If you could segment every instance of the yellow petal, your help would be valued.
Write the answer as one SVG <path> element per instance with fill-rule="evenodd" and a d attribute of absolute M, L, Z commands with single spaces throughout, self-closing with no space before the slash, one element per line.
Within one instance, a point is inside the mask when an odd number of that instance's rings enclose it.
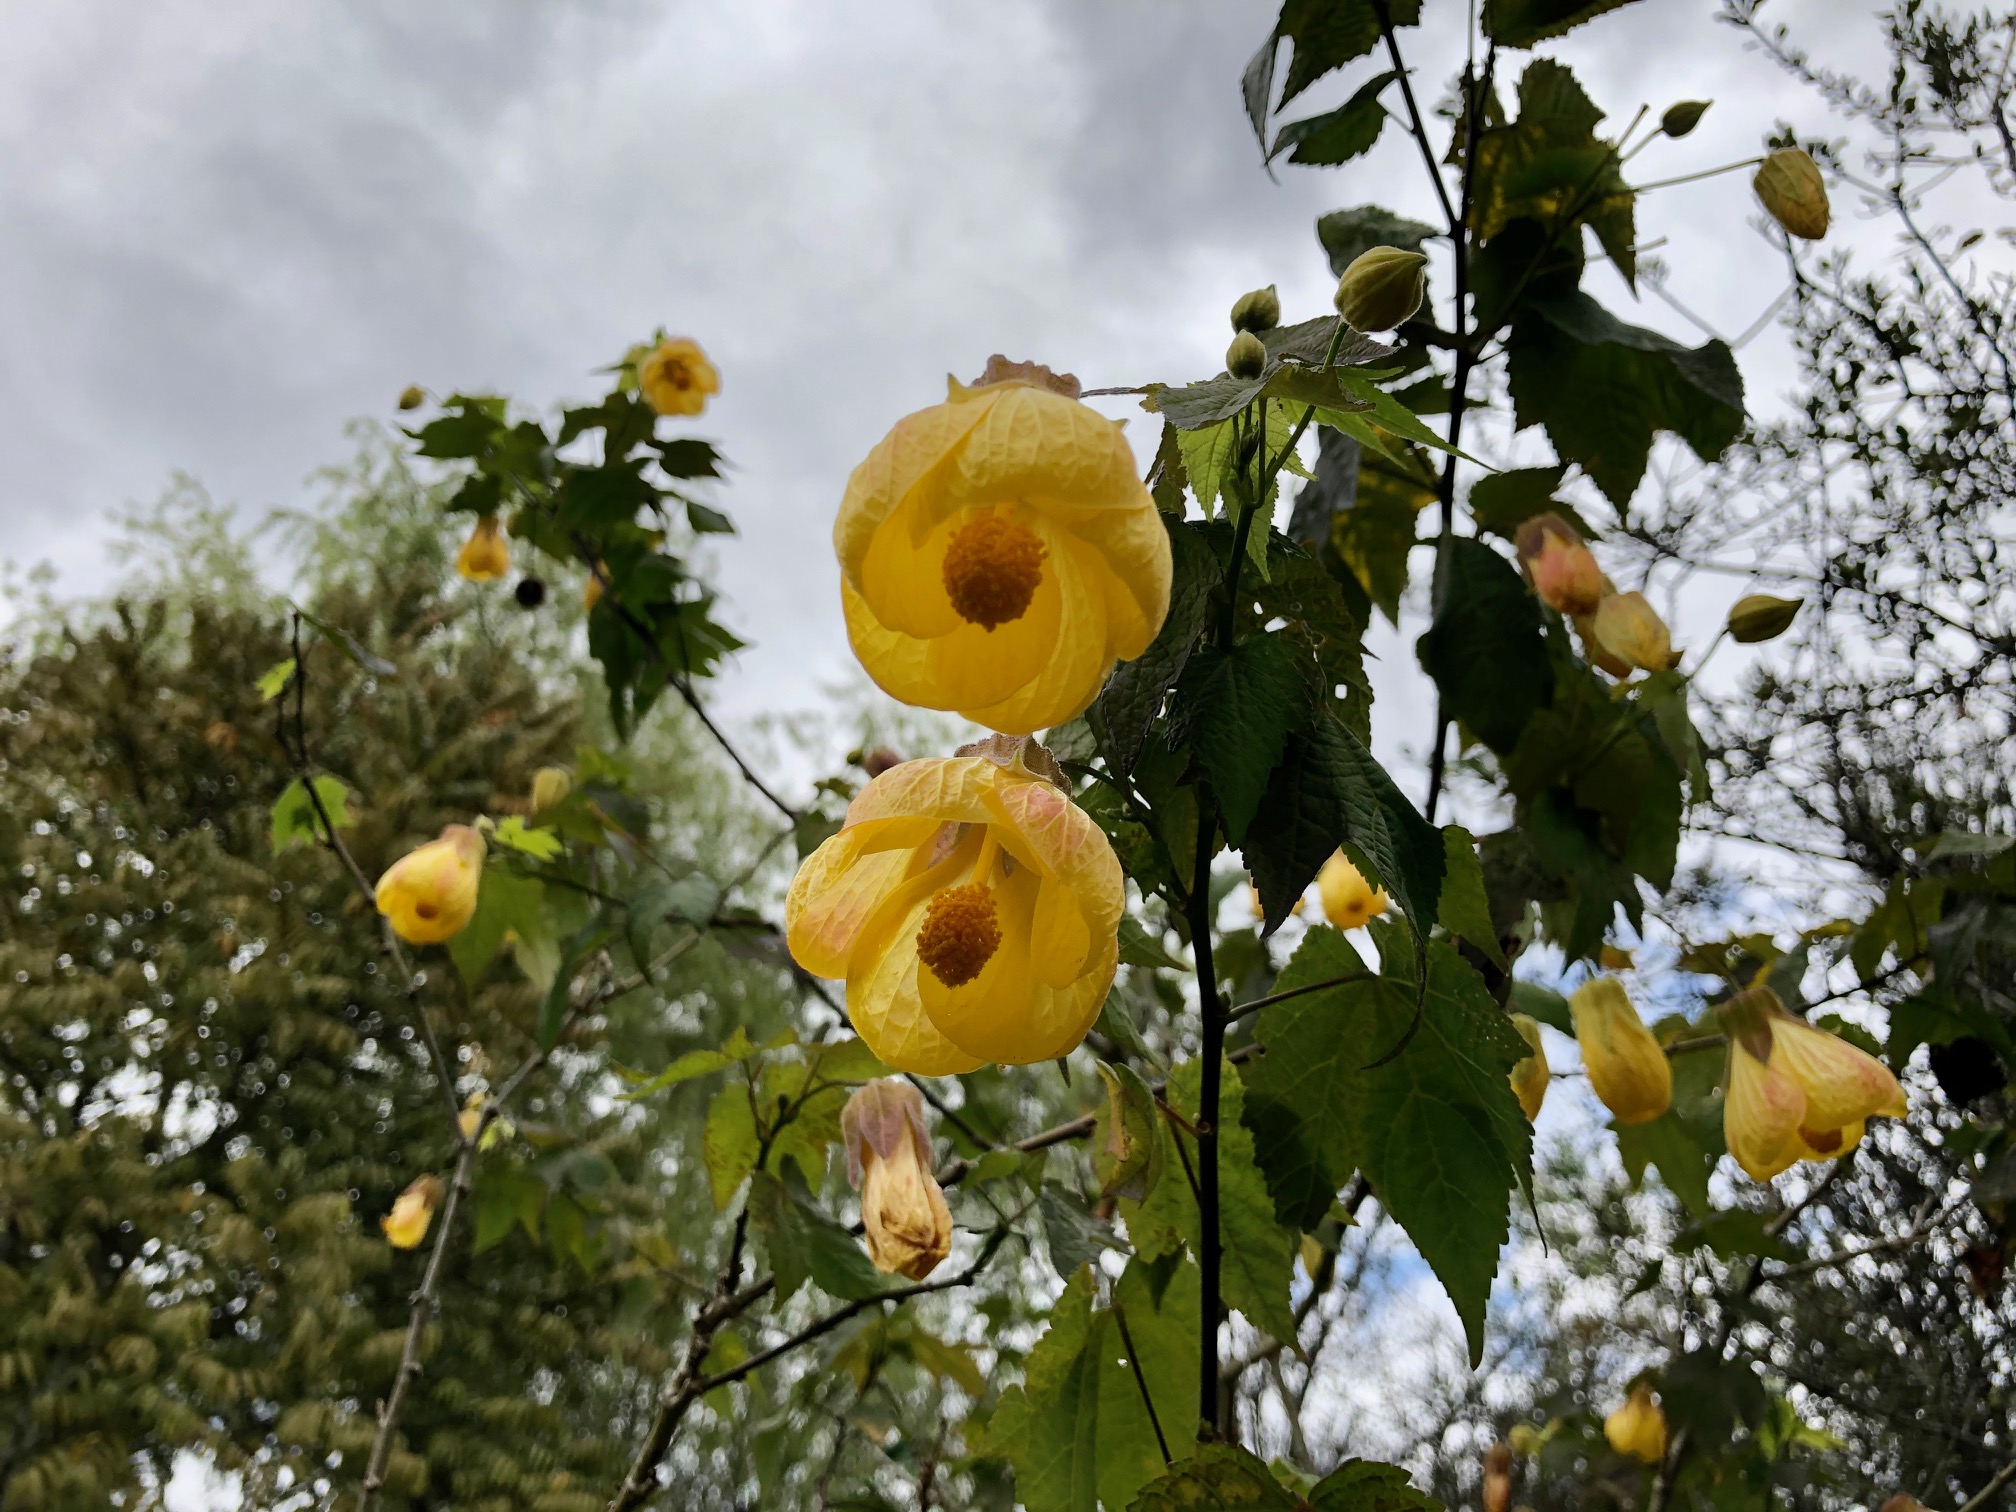
<path fill-rule="evenodd" d="M 1815 1128 L 1837 1128 L 1871 1116 L 1904 1116 L 1907 1109 L 1902 1089 L 1894 1075 L 1878 1061 L 1841 1038 L 1786 1014 L 1772 1017 L 1773 1061 L 1800 1084 L 1807 1097 L 1806 1123 Z"/>
<path fill-rule="evenodd" d="M 1795 1080 L 1773 1064 L 1761 1061 L 1737 1039 L 1731 1041 L 1724 1113 L 1725 1143 L 1741 1168 L 1756 1181 L 1768 1181 L 1794 1164 L 1803 1154 L 1797 1132 L 1806 1114 L 1806 1096 Z"/>
<path fill-rule="evenodd" d="M 785 904 L 786 939 L 791 955 L 802 968 L 816 976 L 831 978 L 844 977 L 853 945 L 864 923 L 904 876 L 911 857 L 905 850 L 889 850 L 863 856 L 856 832 L 843 831 L 824 842 L 801 865 L 792 882 Z"/>
<path fill-rule="evenodd" d="M 1110 843 L 1089 815 L 1055 786 L 1039 779 L 1003 777 L 984 796 L 990 814 L 1015 838 L 1038 873 L 1059 880 L 1076 898 L 1092 938 L 1114 934 L 1125 905 L 1125 876 Z"/>
<path fill-rule="evenodd" d="M 452 825 L 445 828 L 440 838 L 421 846 L 400 859 L 380 877 L 375 890 L 375 904 L 401 938 L 415 944 L 442 944 L 466 927 L 477 907 L 485 844 L 480 834 L 469 826 Z"/>
<path fill-rule="evenodd" d="M 983 418 L 995 399 L 990 393 L 968 391 L 972 398 L 926 408 L 899 421 L 850 476 L 835 525 L 834 544 L 846 581 L 859 591 L 865 559 L 876 533 L 913 491 L 936 476 L 950 453 Z"/>
<path fill-rule="evenodd" d="M 1569 998 L 1577 1038 L 1593 1090 L 1620 1124 L 1641 1124 L 1660 1117 L 1671 1104 L 1671 1067 L 1663 1050 L 1643 1024 L 1620 982 L 1601 976 L 1581 985 Z"/>
<path fill-rule="evenodd" d="M 1053 878 L 1040 881 L 1032 923 L 1030 943 L 1032 969 L 1040 980 L 1054 988 L 1066 987 L 1082 973 L 1091 950 L 1093 938 L 1078 899 L 1065 882 Z"/>
<path fill-rule="evenodd" d="M 961 1074 L 980 1068 L 984 1059 L 964 1052 L 944 1037 L 924 1014 L 916 983 L 920 972 L 914 937 L 923 920 L 927 897 L 905 913 L 878 950 L 865 956 L 857 951 L 848 976 L 847 1001 L 849 1016 L 858 1036 L 883 1063 L 898 1071 L 935 1076 Z"/>
<path fill-rule="evenodd" d="M 985 824 L 993 817 L 984 796 L 998 778 L 1000 768 L 983 757 L 926 758 L 898 764 L 870 781 L 848 805 L 847 828 L 893 819 Z"/>

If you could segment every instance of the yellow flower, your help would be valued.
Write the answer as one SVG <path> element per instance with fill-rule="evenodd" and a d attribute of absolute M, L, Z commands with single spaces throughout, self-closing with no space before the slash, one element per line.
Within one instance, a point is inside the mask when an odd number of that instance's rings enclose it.
<path fill-rule="evenodd" d="M 1390 901 L 1383 887 L 1375 890 L 1353 863 L 1339 851 L 1326 861 L 1318 873 L 1317 884 L 1321 905 L 1330 923 L 1338 929 L 1358 928 L 1387 910 Z"/>
<path fill-rule="evenodd" d="M 435 1211 L 445 1192 L 440 1179 L 430 1174 L 419 1177 L 396 1199 L 391 1212 L 380 1219 L 381 1227 L 390 1245 L 398 1249 L 414 1249 L 425 1239 Z"/>
<path fill-rule="evenodd" d="M 1641 1383 L 1633 1390 L 1625 1403 L 1605 1418 L 1604 1429 L 1606 1438 L 1616 1452 L 1637 1458 L 1649 1465 L 1657 1465 L 1664 1460 L 1667 1442 L 1667 1426 L 1663 1411 L 1653 1399 L 1650 1384 Z"/>
<path fill-rule="evenodd" d="M 533 814 L 542 813 L 558 806 L 572 791 L 572 777 L 564 767 L 548 766 L 536 770 L 532 781 L 530 798 Z"/>
<path fill-rule="evenodd" d="M 1620 1124 L 1641 1124 L 1660 1117 L 1671 1104 L 1672 1073 L 1666 1054 L 1642 1022 L 1620 982 L 1606 976 L 1587 981 L 1569 997 L 1576 1035 L 1593 1090 Z"/>
<path fill-rule="evenodd" d="M 479 1090 L 470 1094 L 457 1118 L 458 1129 L 464 1142 L 476 1137 L 483 1124 L 483 1107 L 486 1100 L 485 1093 Z"/>
<path fill-rule="evenodd" d="M 1025 741 L 994 737 L 953 757 L 908 761 L 871 780 L 849 806 L 845 826 L 802 863 L 785 902 L 786 937 L 793 957 L 808 972 L 847 981 L 847 1006 L 855 1029 L 879 1058 L 898 1070 L 935 1075 L 968 1072 L 991 1060 L 1018 1065 L 1061 1057 L 1075 1048 L 1095 1021 L 1114 976 L 1124 891 L 1120 864 L 1098 826 L 1069 799 L 1047 753 Z"/>
<path fill-rule="evenodd" d="M 703 411 L 708 397 L 720 391 L 720 376 L 697 343 L 685 337 L 664 340 L 637 363 L 638 384 L 643 396 L 658 414 L 669 416 L 697 416 Z"/>
<path fill-rule="evenodd" d="M 509 570 L 509 546 L 502 533 L 497 516 L 484 514 L 478 520 L 472 532 L 458 552 L 455 564 L 457 572 L 465 579 L 476 582 L 494 581 L 505 576 Z"/>
<path fill-rule="evenodd" d="M 1511 1014 L 1511 1023 L 1531 1048 L 1531 1053 L 1515 1065 L 1509 1075 L 1512 1087 L 1529 1122 L 1536 1120 L 1541 1110 L 1551 1082 L 1551 1071 L 1545 1056 L 1539 1024 L 1527 1014 Z"/>
<path fill-rule="evenodd" d="M 1551 513 L 1532 518 L 1519 527 L 1515 544 L 1522 565 L 1538 597 L 1552 609 L 1569 616 L 1593 614 L 1605 593 L 1605 579 L 1601 568 L 1577 531 L 1558 516 Z"/>
<path fill-rule="evenodd" d="M 1769 988 L 1755 986 L 1722 1005 L 1721 1016 L 1730 1039 L 1724 1114 L 1725 1143 L 1741 1168 L 1756 1181 L 1768 1181 L 1800 1160 L 1829 1160 L 1846 1154 L 1861 1141 L 1868 1117 L 1903 1117 L 1909 1109 L 1896 1077 L 1877 1060 L 1843 1040 L 1789 1014 Z"/>
<path fill-rule="evenodd" d="M 1006 734 L 1024 734 L 1067 722 L 1088 707 L 1117 660 L 1139 657 L 1157 633 L 1167 612 L 1172 565 L 1166 532 L 1119 426 L 1033 376 L 967 387 L 951 380 L 948 401 L 903 418 L 852 473 L 834 530 L 849 639 L 868 673 L 887 693 L 912 705 L 953 711 Z"/>
<path fill-rule="evenodd" d="M 1597 606 L 1593 618 L 1593 634 L 1602 649 L 1628 666 L 1650 671 L 1664 671 L 1674 664 L 1669 631 L 1666 625 L 1641 592 L 1632 592 L 1605 596 Z"/>
<path fill-rule="evenodd" d="M 375 894 L 378 911 L 389 919 L 395 934 L 413 944 L 437 944 L 449 939 L 466 927 L 476 908 L 485 846 L 482 836 L 469 826 L 449 825 L 438 838 L 405 855 L 380 877 Z"/>
<path fill-rule="evenodd" d="M 870 1258 L 879 1270 L 922 1281 L 949 1253 L 953 1225 L 948 1206 L 932 1169 L 930 1139 L 924 1123 L 922 1098 L 915 1087 L 893 1078 L 866 1082 L 842 1109 L 841 1128 L 851 1182 L 861 1193 L 862 1219 Z"/>
<path fill-rule="evenodd" d="M 1829 226 L 1831 211 L 1824 181 L 1814 160 L 1803 149 L 1785 148 L 1768 155 L 1753 178 L 1753 186 L 1768 213 L 1790 234 L 1808 240 L 1823 239 Z"/>

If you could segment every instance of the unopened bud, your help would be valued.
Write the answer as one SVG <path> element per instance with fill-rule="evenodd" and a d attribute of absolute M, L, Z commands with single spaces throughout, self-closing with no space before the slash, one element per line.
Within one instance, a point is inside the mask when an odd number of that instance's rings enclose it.
<path fill-rule="evenodd" d="M 1907 1493 L 1900 1492 L 1887 1499 L 1882 1505 L 1880 1512 L 1928 1512 L 1919 1500 Z"/>
<path fill-rule="evenodd" d="M 1509 1512 L 1512 1487 L 1513 1453 L 1508 1444 L 1499 1442 L 1493 1444 L 1484 1457 L 1482 1491 L 1483 1512 Z"/>
<path fill-rule="evenodd" d="M 1232 326 L 1236 332 L 1261 333 L 1272 329 L 1280 323 L 1281 307 L 1275 286 L 1270 285 L 1241 296 L 1233 305 L 1230 316 Z"/>
<path fill-rule="evenodd" d="M 1541 1110 L 1551 1082 L 1551 1071 L 1545 1056 L 1539 1023 L 1526 1014 L 1514 1014 L 1509 1017 L 1512 1024 L 1529 1046 L 1531 1053 L 1512 1068 L 1509 1079 L 1516 1096 L 1529 1122 L 1536 1120 Z"/>
<path fill-rule="evenodd" d="M 1362 332 L 1392 330 L 1408 320 L 1419 308 L 1426 294 L 1426 254 L 1382 246 L 1369 249 L 1350 263 L 1341 275 L 1335 297 L 1335 307 L 1342 318 L 1353 328 Z"/>
<path fill-rule="evenodd" d="M 531 786 L 531 806 L 534 813 L 542 813 L 558 806 L 572 792 L 572 777 L 566 769 L 555 766 L 546 766 L 535 771 Z"/>
<path fill-rule="evenodd" d="M 879 776 L 903 762 L 903 758 L 888 746 L 878 746 L 859 757 L 858 764 L 871 780 Z"/>
<path fill-rule="evenodd" d="M 1247 379 L 1258 377 L 1265 368 L 1267 354 L 1263 343 L 1251 331 L 1241 330 L 1234 338 L 1226 353 L 1226 370 L 1233 377 Z"/>
<path fill-rule="evenodd" d="M 1383 887 L 1375 889 L 1353 863 L 1341 851 L 1334 854 L 1320 869 L 1317 880 L 1320 903 L 1329 922 L 1338 929 L 1351 929 L 1365 925 L 1371 919 L 1386 912 L 1390 901 Z"/>
<path fill-rule="evenodd" d="M 1780 598 L 1765 594 L 1753 594 L 1740 599 L 1730 610 L 1727 623 L 1730 636 L 1739 643 L 1750 644 L 1767 642 L 1784 633 L 1792 624 L 1802 606 L 1802 600 Z"/>
<path fill-rule="evenodd" d="M 949 1254 L 952 1222 L 948 1206 L 932 1171 L 930 1141 L 924 1122 L 922 1097 L 914 1086 L 894 1077 L 865 1083 L 841 1110 L 841 1130 L 851 1182 L 860 1190 L 862 1218 L 869 1256 L 877 1269 L 921 1281 Z"/>
<path fill-rule="evenodd" d="M 1593 618 L 1593 634 L 1603 649 L 1629 666 L 1648 671 L 1663 671 L 1673 666 L 1677 659 L 1672 650 L 1669 629 L 1641 592 L 1606 595 L 1598 605 Z"/>
<path fill-rule="evenodd" d="M 401 411 L 409 411 L 419 407 L 425 402 L 425 392 L 419 385 L 409 385 L 400 394 L 397 401 L 397 408 Z"/>
<path fill-rule="evenodd" d="M 1570 1009 L 1578 1042 L 1593 1091 L 1621 1125 L 1644 1124 L 1662 1116 L 1671 1104 L 1672 1072 L 1666 1053 L 1645 1026 L 1620 983 L 1604 976 L 1583 984 L 1570 996 Z"/>
<path fill-rule="evenodd" d="M 231 755 L 238 749 L 239 737 L 236 728 L 229 721 L 219 720 L 210 724 L 205 730 L 204 739 L 212 749 L 223 755 Z"/>
<path fill-rule="evenodd" d="M 440 1179 L 430 1174 L 418 1178 L 396 1199 L 391 1212 L 379 1221 L 389 1244 L 398 1249 L 415 1249 L 424 1239 L 445 1190 Z"/>
<path fill-rule="evenodd" d="M 1824 238 L 1830 222 L 1830 207 L 1825 185 L 1816 163 L 1802 148 L 1785 148 L 1768 155 L 1753 178 L 1753 187 L 1770 216 L 1788 233 L 1809 241 Z"/>
<path fill-rule="evenodd" d="M 476 1138 L 483 1125 L 483 1107 L 486 1100 L 486 1094 L 479 1090 L 470 1095 L 458 1115 L 458 1131 L 465 1142 Z"/>
<path fill-rule="evenodd" d="M 1603 598 L 1605 579 L 1600 567 L 1577 531 L 1558 515 L 1549 512 L 1526 521 L 1517 531 L 1515 546 L 1523 568 L 1538 597 L 1552 609 L 1570 616 L 1591 614 Z"/>
<path fill-rule="evenodd" d="M 1683 138 L 1692 132 L 1712 102 L 1706 101 L 1682 101 L 1668 108 L 1661 118 L 1661 130 L 1670 138 Z"/>
<path fill-rule="evenodd" d="M 1667 1442 L 1667 1426 L 1663 1412 L 1653 1400 L 1650 1385 L 1642 1383 L 1633 1390 L 1625 1404 L 1605 1418 L 1604 1429 L 1606 1438 L 1616 1452 L 1637 1458 L 1646 1463 L 1656 1465 L 1664 1461 Z"/>
<path fill-rule="evenodd" d="M 1508 1435 L 1508 1445 L 1518 1456 L 1529 1457 L 1537 1455 L 1546 1443 L 1547 1436 L 1528 1423 L 1518 1423 L 1511 1428 Z"/>

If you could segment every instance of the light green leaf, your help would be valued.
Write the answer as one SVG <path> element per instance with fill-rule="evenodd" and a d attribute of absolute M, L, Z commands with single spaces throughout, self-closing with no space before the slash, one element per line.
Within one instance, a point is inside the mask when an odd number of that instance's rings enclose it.
<path fill-rule="evenodd" d="M 335 777 L 323 775 L 313 778 L 313 796 L 299 777 L 292 780 L 275 801 L 271 813 L 271 844 L 276 855 L 301 842 L 316 843 L 321 837 L 320 819 L 316 812 L 313 798 L 319 797 L 332 825 L 338 828 L 349 828 L 356 822 L 348 810 L 348 789 Z"/>
<path fill-rule="evenodd" d="M 1444 826 L 1446 868 L 1438 909 L 1438 923 L 1449 933 L 1463 938 L 1502 969 L 1509 967 L 1492 920 L 1482 869 L 1473 836 L 1461 826 Z"/>
<path fill-rule="evenodd" d="M 510 815 L 496 825 L 489 837 L 493 843 L 543 861 L 548 861 L 559 855 L 563 848 L 562 841 L 555 831 L 545 828 L 528 828 L 520 816 Z"/>
<path fill-rule="evenodd" d="M 695 1049 L 683 1053 L 661 1071 L 623 1095 L 624 1101 L 633 1101 L 675 1085 L 720 1071 L 748 1059 L 756 1051 L 744 1028 L 738 1025 L 726 1043 L 719 1049 Z"/>
<path fill-rule="evenodd" d="M 1312 1512 L 1443 1512 L 1441 1504 L 1413 1487 L 1406 1471 L 1397 1466 L 1353 1459 L 1347 1460 L 1319 1482 L 1308 1495 Z"/>
<path fill-rule="evenodd" d="M 448 942 L 450 956 L 465 982 L 473 983 L 511 935 L 520 941 L 554 943 L 544 914 L 545 888 L 537 879 L 518 875 L 499 868 L 485 871 L 479 890 L 477 908 L 468 925 Z"/>
<path fill-rule="evenodd" d="M 1005 1391 L 987 1427 L 985 1451 L 1007 1457 L 1016 1469 L 1016 1495 L 1028 1512 L 1097 1512 L 1101 1455 L 1118 1455 L 1122 1445 L 1101 1442 L 1099 1431 L 1100 1377 L 1097 1338 L 1107 1325 L 1106 1314 L 1093 1315 L 1095 1283 L 1089 1266 L 1073 1276 L 1051 1312 L 1047 1326 L 1028 1358 L 1022 1383 Z"/>
<path fill-rule="evenodd" d="M 1095 1065 L 1107 1095 L 1099 1110 L 1092 1155 L 1102 1197 L 1122 1196 L 1138 1201 L 1145 1197 L 1162 1174 L 1155 1160 L 1158 1149 L 1156 1126 L 1161 1120 L 1147 1085 L 1128 1065 L 1102 1062 Z"/>
<path fill-rule="evenodd" d="M 718 1093 L 709 1107 L 703 1130 L 702 1149 L 711 1191 L 717 1210 L 724 1210 L 755 1166 L 760 1144 L 748 1086 L 733 1082 Z"/>
<path fill-rule="evenodd" d="M 276 698 L 290 685 L 297 668 L 297 660 L 290 657 L 272 666 L 257 679 L 255 686 L 263 702 L 269 702 Z"/>
<path fill-rule="evenodd" d="M 1246 1508 L 1256 1512 L 1295 1512 L 1300 1501 L 1277 1480 L 1264 1461 L 1234 1444 L 1206 1443 L 1175 1463 L 1142 1490 L 1129 1506 L 1129 1512 L 1234 1512 Z"/>
<path fill-rule="evenodd" d="M 479 1255 L 503 1240 L 514 1224 L 520 1225 L 535 1244 L 541 1238 L 541 1218 L 548 1188 L 535 1172 L 514 1162 L 492 1162 L 483 1164 L 473 1189 L 476 1220 L 473 1250 Z"/>
<path fill-rule="evenodd" d="M 1453 449 L 1394 396 L 1379 385 L 1372 374 L 1356 369 L 1339 369 L 1341 384 L 1363 404 L 1369 406 L 1370 418 L 1387 431 L 1403 438 L 1445 453 L 1451 452 L 1468 460 L 1476 461 L 1458 449 Z"/>

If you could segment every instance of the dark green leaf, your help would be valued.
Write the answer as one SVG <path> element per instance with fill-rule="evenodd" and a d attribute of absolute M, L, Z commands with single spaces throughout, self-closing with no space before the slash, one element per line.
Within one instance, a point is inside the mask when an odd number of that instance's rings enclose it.
<path fill-rule="evenodd" d="M 1486 0 L 1483 16 L 1486 34 L 1503 47 L 1523 48 L 1560 36 L 1587 21 L 1620 8 L 1632 0 Z"/>
<path fill-rule="evenodd" d="M 1175 686 L 1171 742 L 1188 744 L 1210 778 L 1222 811 L 1228 841 L 1240 844 L 1290 736 L 1308 719 L 1310 689 L 1292 642 L 1285 636 L 1263 633 L 1237 643 L 1228 653 L 1209 647 L 1193 655 Z"/>
<path fill-rule="evenodd" d="M 1039 1194 L 1038 1209 L 1052 1266 L 1060 1279 L 1067 1280 L 1082 1266 L 1096 1263 L 1102 1251 L 1121 1248 L 1109 1225 L 1095 1218 L 1080 1198 L 1056 1181 L 1045 1181 Z"/>
<path fill-rule="evenodd" d="M 694 438 L 678 438 L 660 443 L 657 449 L 659 464 L 668 476 L 679 479 L 714 478 L 721 476 L 721 455 L 712 443 Z"/>
<path fill-rule="evenodd" d="M 1213 592 L 1221 576 L 1217 558 L 1194 528 L 1175 520 L 1164 519 L 1171 543 L 1172 577 L 1169 611 L 1157 636 L 1140 658 L 1116 666 L 1096 704 L 1104 730 L 1107 754 L 1121 774 L 1131 773 L 1149 729 L 1160 712 L 1166 695 L 1182 673 L 1205 622 Z"/>
<path fill-rule="evenodd" d="M 1330 112 L 1296 121 L 1279 129 L 1268 155 L 1269 162 L 1287 152 L 1289 162 L 1313 166 L 1336 166 L 1364 154 L 1375 145 L 1388 117 L 1377 96 L 1399 76 L 1389 70 L 1362 85 L 1346 104 Z"/>
<path fill-rule="evenodd" d="M 1293 52 L 1279 103 L 1283 107 L 1318 78 L 1372 51 L 1381 37 L 1379 16 L 1371 0 L 1285 0 L 1276 26 L 1276 37 L 1292 40 Z M 1390 0 L 1387 11 L 1395 27 L 1418 25 L 1421 12 L 1420 0 Z"/>
<path fill-rule="evenodd" d="M 1619 1154 L 1634 1188 L 1641 1186 L 1647 1166 L 1655 1166 L 1666 1185 L 1698 1221 L 1710 1213 L 1708 1182 L 1715 1158 L 1697 1143 L 1677 1113 L 1670 1109 L 1658 1119 L 1635 1125 L 1612 1124 L 1618 1143 Z"/>
<path fill-rule="evenodd" d="M 1436 683 L 1445 708 L 1491 749 L 1501 753 L 1512 749 L 1533 713 L 1550 703 L 1554 679 L 1544 641 L 1539 603 L 1511 564 L 1482 541 L 1462 537 L 1447 543 L 1446 582 L 1440 586 L 1437 618 L 1416 644 L 1420 662 Z"/>
<path fill-rule="evenodd" d="M 659 491 L 643 478 L 640 468 L 633 464 L 616 463 L 597 467 L 583 467 L 570 472 L 556 492 L 555 511 L 563 527 L 595 530 L 633 521 L 640 507 L 657 499 Z"/>
<path fill-rule="evenodd" d="M 1467 830 L 1455 825 L 1443 829 L 1446 869 L 1438 907 L 1437 922 L 1449 933 L 1462 938 L 1503 969 L 1508 967 L 1494 923 L 1474 839 Z"/>
<path fill-rule="evenodd" d="M 1564 463 L 1547 467 L 1516 469 L 1489 475 L 1472 484 L 1466 501 L 1479 531 L 1489 531 L 1511 541 L 1524 521 L 1542 513 L 1556 513 L 1590 541 L 1602 537 L 1573 507 L 1554 497 L 1567 470 Z"/>
<path fill-rule="evenodd" d="M 1345 1461 L 1316 1485 L 1309 1494 L 1310 1512 L 1443 1512 L 1441 1504 L 1413 1487 L 1406 1471 L 1398 1466 L 1353 1459 Z"/>
<path fill-rule="evenodd" d="M 787 1301 L 807 1279 L 836 1299 L 853 1300 L 874 1296 L 889 1288 L 890 1279 L 876 1270 L 858 1239 L 769 1172 L 756 1172 L 748 1199 L 751 1218 L 764 1239 L 777 1284 L 777 1302 Z"/>
<path fill-rule="evenodd" d="M 1250 1509 L 1254 1512 L 1296 1512 L 1299 1500 L 1277 1481 L 1265 1463 L 1239 1446 L 1208 1442 L 1175 1463 L 1142 1490 L 1129 1506 L 1129 1512 L 1233 1512 L 1237 1509 Z"/>
<path fill-rule="evenodd" d="M 1575 1031 L 1567 1000 L 1560 992 L 1540 984 L 1524 980 L 1514 980 L 1507 1005 L 1510 1011 L 1524 1014 L 1571 1037 Z"/>
<path fill-rule="evenodd" d="M 1408 251 L 1419 251 L 1423 241 L 1438 234 L 1436 228 L 1398 216 L 1378 206 L 1366 205 L 1328 213 L 1318 219 L 1316 227 L 1318 238 L 1329 260 L 1332 273 L 1339 276 L 1359 256 L 1376 246 L 1388 246 Z"/>

